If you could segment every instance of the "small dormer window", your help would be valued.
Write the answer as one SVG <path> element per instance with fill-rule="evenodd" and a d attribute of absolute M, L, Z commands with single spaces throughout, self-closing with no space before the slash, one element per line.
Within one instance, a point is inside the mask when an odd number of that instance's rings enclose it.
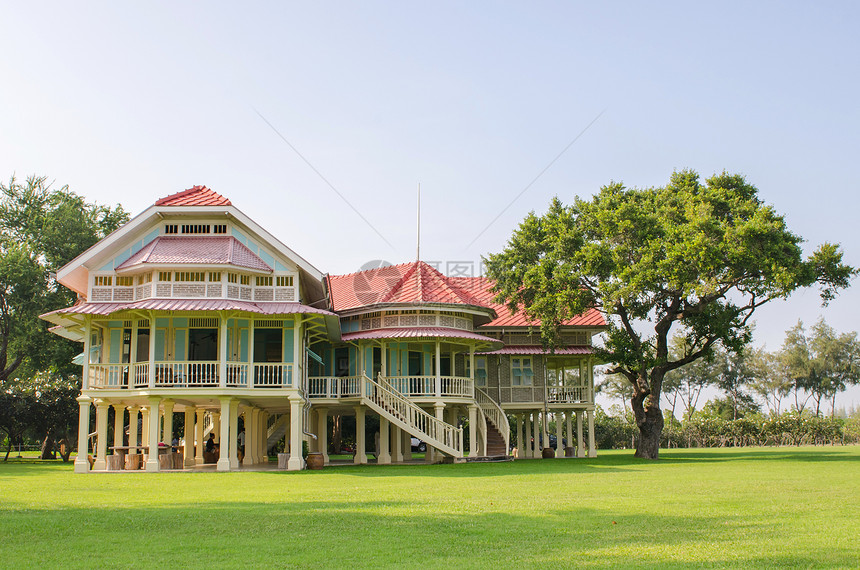
<path fill-rule="evenodd" d="M 276 282 L 278 287 L 293 287 L 293 276 L 278 276 Z"/>
<path fill-rule="evenodd" d="M 221 280 L 221 272 L 209 272 L 209 281 L 212 282 L 220 282 Z"/>
<path fill-rule="evenodd" d="M 133 286 L 133 276 L 117 276 L 117 286 L 128 287 Z"/>
<path fill-rule="evenodd" d="M 159 274 L 159 281 L 164 282 L 168 282 L 172 280 L 172 272 L 166 271 L 160 271 Z"/>
<path fill-rule="evenodd" d="M 256 287 L 272 287 L 272 276 L 256 276 Z"/>
<path fill-rule="evenodd" d="M 250 285 L 250 276 L 248 275 L 240 275 L 240 284 L 243 285 Z"/>
<path fill-rule="evenodd" d="M 102 276 L 95 276 L 94 281 L 94 285 L 98 287 L 105 286 L 112 286 L 112 276 L 108 275 Z"/>

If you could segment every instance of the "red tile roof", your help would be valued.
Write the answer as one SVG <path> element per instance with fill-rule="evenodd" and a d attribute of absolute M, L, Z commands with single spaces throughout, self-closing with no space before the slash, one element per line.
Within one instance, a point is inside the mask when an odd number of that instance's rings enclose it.
<path fill-rule="evenodd" d="M 498 350 L 479 353 L 485 355 L 489 354 L 496 355 L 539 355 L 544 354 L 567 355 L 587 355 L 595 353 L 593 347 L 589 346 L 580 346 L 558 347 L 552 352 L 544 349 L 540 346 L 516 345 L 510 345 Z"/>
<path fill-rule="evenodd" d="M 482 341 L 490 345 L 500 346 L 502 341 L 468 331 L 438 327 L 418 327 L 414 328 L 399 328 L 381 329 L 348 333 L 342 333 L 342 340 L 346 342 L 358 340 L 373 339 L 404 338 L 447 338 L 466 339 Z"/>
<path fill-rule="evenodd" d="M 333 310 L 342 311 L 382 304 L 459 304 L 490 308 L 495 311 L 497 317 L 482 327 L 518 327 L 539 326 L 539 321 L 529 319 L 521 312 L 511 313 L 505 305 L 494 302 L 495 294 L 491 291 L 492 281 L 484 277 L 447 277 L 423 261 L 383 267 L 341 276 L 329 276 L 328 281 Z M 603 315 L 594 308 L 585 313 L 564 321 L 562 326 L 602 327 L 606 325 Z"/>
<path fill-rule="evenodd" d="M 117 271 L 145 264 L 172 264 L 231 265 L 244 268 L 271 272 L 273 269 L 248 248 L 232 236 L 159 236 L 136 252 L 128 259 L 117 267 Z"/>
<path fill-rule="evenodd" d="M 156 201 L 155 206 L 228 206 L 232 205 L 228 199 L 222 196 L 205 186 L 198 185 L 183 191 L 169 195 Z"/>
<path fill-rule="evenodd" d="M 540 321 L 528 319 L 523 312 L 512 313 L 505 305 L 494 302 L 495 293 L 491 291 L 493 282 L 485 277 L 450 277 L 449 279 L 462 288 L 467 288 L 479 301 L 481 305 L 494 309 L 498 317 L 489 323 L 485 324 L 481 328 L 517 327 L 540 326 Z M 607 325 L 603 316 L 597 309 L 591 309 L 582 314 L 562 322 L 562 326 L 599 327 Z"/>
<path fill-rule="evenodd" d="M 334 310 L 341 311 L 381 304 L 442 304 L 484 306 L 468 290 L 457 285 L 453 281 L 425 262 L 418 261 L 410 263 L 382 267 L 346 275 L 328 277 L 329 288 Z"/>

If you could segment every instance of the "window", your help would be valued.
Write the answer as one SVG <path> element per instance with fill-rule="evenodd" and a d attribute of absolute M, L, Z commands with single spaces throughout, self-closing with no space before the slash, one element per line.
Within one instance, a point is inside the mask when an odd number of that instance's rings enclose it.
<path fill-rule="evenodd" d="M 250 276 L 248 275 L 240 275 L 240 281 L 241 285 L 250 285 Z"/>
<path fill-rule="evenodd" d="M 256 276 L 256 287 L 268 287 L 272 286 L 273 281 L 272 276 Z"/>
<path fill-rule="evenodd" d="M 152 273 L 145 273 L 147 274 L 140 275 L 138 276 L 137 281 L 138 285 L 141 285 L 152 282 Z"/>
<path fill-rule="evenodd" d="M 511 360 L 512 386 L 531 386 L 533 376 L 532 361 L 531 357 L 513 357 Z"/>
<path fill-rule="evenodd" d="M 238 282 L 238 275 L 234 273 L 228 273 L 228 283 L 234 283 L 234 284 Z"/>
<path fill-rule="evenodd" d="M 98 287 L 99 286 L 112 286 L 112 276 L 95 276 L 94 281 L 94 285 Z"/>
<path fill-rule="evenodd" d="M 293 287 L 293 276 L 278 276 L 276 283 L 278 287 Z"/>
<path fill-rule="evenodd" d="M 133 277 L 129 276 L 118 276 L 117 279 L 117 286 L 133 286 Z"/>
<path fill-rule="evenodd" d="M 216 234 L 226 234 L 227 232 L 227 225 L 225 224 L 217 224 L 213 226 L 213 233 Z"/>
<path fill-rule="evenodd" d="M 475 357 L 475 385 L 481 387 L 487 387 L 487 357 Z M 467 362 L 468 365 L 468 359 Z"/>
<path fill-rule="evenodd" d="M 164 226 L 165 234 L 177 234 L 178 232 L 178 225 L 176 224 L 167 224 Z"/>
<path fill-rule="evenodd" d="M 178 282 L 197 282 L 204 281 L 205 272 L 176 272 L 176 276 L 175 280 Z"/>
<path fill-rule="evenodd" d="M 221 272 L 209 272 L 209 281 L 212 282 L 220 282 L 221 280 Z"/>
<path fill-rule="evenodd" d="M 166 282 L 168 282 L 172 280 L 172 272 L 166 271 L 159 271 L 159 281 Z"/>

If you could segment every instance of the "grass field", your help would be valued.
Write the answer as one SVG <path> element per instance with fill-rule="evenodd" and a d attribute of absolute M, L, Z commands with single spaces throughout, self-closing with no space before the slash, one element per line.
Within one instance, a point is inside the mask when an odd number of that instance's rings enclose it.
<path fill-rule="evenodd" d="M 605 452 L 591 460 L 526 460 L 501 464 L 336 467 L 317 472 L 106 474 L 74 475 L 72 465 L 23 459 L 0 465 L 0 565 L 8 567 L 190 566 L 333 567 L 528 567 L 799 566 L 860 567 L 860 447 L 845 447 L 689 450 L 662 451 L 658 463 L 633 459 L 630 452 Z"/>

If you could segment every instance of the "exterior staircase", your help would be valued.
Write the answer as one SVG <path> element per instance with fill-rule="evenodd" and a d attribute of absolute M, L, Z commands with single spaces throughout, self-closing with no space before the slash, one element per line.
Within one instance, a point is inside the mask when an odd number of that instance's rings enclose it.
<path fill-rule="evenodd" d="M 504 437 L 502 434 L 488 418 L 486 425 L 487 434 L 485 456 L 492 457 L 508 456 L 508 448 Z"/>
<path fill-rule="evenodd" d="M 364 375 L 361 379 L 362 403 L 393 424 L 425 442 L 429 446 L 455 458 L 463 458 L 463 430 L 438 419 L 423 410 L 390 386 L 381 375 L 378 382 Z"/>
<path fill-rule="evenodd" d="M 486 441 L 485 456 L 507 456 L 510 445 L 510 428 L 507 416 L 500 406 L 481 388 L 475 386 L 475 399 L 482 414 L 484 421 L 482 426 L 485 431 Z"/>
<path fill-rule="evenodd" d="M 267 433 L 267 450 L 272 448 L 286 433 L 289 421 L 289 414 L 281 414 L 276 416 L 272 416 L 269 421 L 269 425 Z"/>

